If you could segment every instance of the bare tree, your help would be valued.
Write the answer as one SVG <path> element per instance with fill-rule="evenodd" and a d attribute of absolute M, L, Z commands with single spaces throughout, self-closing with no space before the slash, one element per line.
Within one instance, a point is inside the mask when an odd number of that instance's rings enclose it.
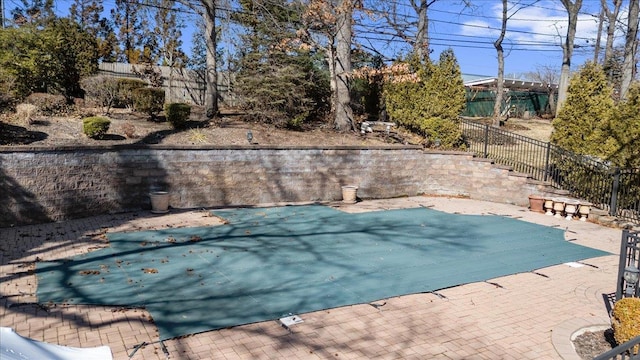
<path fill-rule="evenodd" d="M 353 20 L 353 5 L 352 0 L 341 0 L 337 10 L 336 63 L 336 110 L 334 122 L 334 127 L 339 131 L 349 130 L 354 128 L 353 113 L 351 108 L 350 85 L 352 75 L 351 68 L 352 18 Z"/>
<path fill-rule="evenodd" d="M 502 0 L 502 10 L 501 31 L 499 37 L 494 43 L 494 47 L 496 48 L 498 60 L 498 65 L 497 86 L 493 112 L 493 121 L 492 125 L 499 128 L 501 120 L 501 107 L 503 99 L 504 85 L 504 53 L 502 45 L 506 32 L 508 16 L 508 0 Z"/>
<path fill-rule="evenodd" d="M 562 63 L 558 96 L 558 100 L 556 110 L 556 115 L 566 100 L 569 83 L 571 61 L 574 48 L 574 43 L 578 18 L 578 14 L 582 6 L 582 0 L 560 0 L 567 11 L 568 19 L 568 25 L 566 37 L 562 43 L 563 56 Z"/>
<path fill-rule="evenodd" d="M 302 26 L 298 31 L 300 40 L 325 53 L 329 71 L 331 92 L 331 109 L 334 116 L 334 127 L 341 131 L 349 130 L 354 126 L 352 110 L 350 104 L 350 84 L 352 75 L 351 64 L 352 24 L 354 0 L 309 0 L 306 4 L 306 9 L 302 17 Z"/>
<path fill-rule="evenodd" d="M 529 3 L 525 4 L 518 2 L 512 3 L 511 14 L 509 14 L 509 0 L 502 0 L 501 32 L 498 38 L 494 43 L 494 47 L 496 48 L 498 61 L 497 87 L 496 92 L 496 97 L 493 112 L 493 120 L 492 125 L 496 127 L 500 127 L 501 117 L 501 110 L 504 93 L 504 50 L 502 44 L 504 40 L 507 28 L 508 19 L 515 15 L 520 10 L 535 4 L 539 0 L 535 0 Z"/>
<path fill-rule="evenodd" d="M 207 118 L 212 118 L 218 114 L 219 110 L 218 106 L 217 71 L 217 66 L 216 49 L 217 45 L 216 22 L 216 0 L 200 0 L 204 8 L 203 16 L 205 24 L 205 35 L 204 33 L 206 48 L 206 73 L 205 71 L 206 85 L 205 110 Z"/>
<path fill-rule="evenodd" d="M 601 40 L 603 27 L 604 19 L 604 9 L 601 8 L 598 18 L 598 28 L 596 38 L 594 53 L 594 57 L 593 61 L 594 63 L 598 63 L 599 59 L 599 55 L 601 46 Z"/>
<path fill-rule="evenodd" d="M 411 45 L 414 53 L 422 60 L 429 56 L 429 36 L 428 27 L 429 23 L 428 12 L 429 7 L 438 0 L 409 0 L 409 4 L 417 16 L 417 21 L 412 21 L 410 17 L 400 11 L 399 7 L 405 7 L 394 1 L 386 1 L 382 0 L 377 5 L 379 9 L 378 13 L 382 16 L 393 31 L 392 35 L 401 39 Z"/>
<path fill-rule="evenodd" d="M 625 98 L 630 85 L 634 78 L 636 61 L 635 57 L 637 45 L 638 24 L 640 8 L 640 0 L 630 0 L 629 5 L 629 10 L 625 43 L 623 64 L 622 69 L 622 76 L 620 88 L 620 92 L 621 100 Z"/>
<path fill-rule="evenodd" d="M 199 14 L 202 18 L 204 22 L 204 34 L 206 53 L 205 80 L 205 113 L 208 118 L 213 118 L 219 114 L 217 79 L 218 80 L 216 50 L 217 44 L 216 21 L 217 0 L 201 0 L 194 2 L 187 0 L 175 0 L 178 2 Z"/>
<path fill-rule="evenodd" d="M 528 79 L 542 83 L 546 87 L 548 96 L 548 108 L 544 110 L 550 114 L 555 114 L 556 107 L 555 102 L 556 87 L 558 83 L 559 79 L 559 74 L 556 68 L 546 65 L 548 66 L 540 66 L 536 67 L 536 71 L 528 73 L 526 75 Z"/>
<path fill-rule="evenodd" d="M 613 59 L 614 53 L 614 38 L 618 16 L 622 4 L 622 0 L 613 0 L 613 9 L 608 8 L 607 0 L 601 0 L 601 7 L 607 22 L 607 37 L 605 45 L 605 51 L 603 61 L 605 68 L 608 68 Z M 612 82 L 613 78 L 613 73 L 612 75 L 610 71 L 607 75 L 609 82 Z"/>

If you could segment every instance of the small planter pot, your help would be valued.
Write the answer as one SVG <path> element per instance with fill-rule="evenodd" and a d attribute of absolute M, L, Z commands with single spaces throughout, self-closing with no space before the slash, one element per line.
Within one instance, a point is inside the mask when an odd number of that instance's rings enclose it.
<path fill-rule="evenodd" d="M 578 214 L 580 217 L 579 221 L 587 221 L 587 217 L 589 216 L 591 208 L 594 204 L 587 202 L 581 202 L 578 208 Z"/>
<path fill-rule="evenodd" d="M 530 211 L 542 213 L 545 213 L 544 208 L 544 201 L 545 201 L 543 197 L 536 195 L 528 195 L 530 207 Z"/>
<path fill-rule="evenodd" d="M 565 219 L 568 220 L 572 220 L 574 215 L 576 215 L 578 208 L 580 204 L 578 201 L 568 200 L 565 204 L 565 215 L 566 213 Z"/>
<path fill-rule="evenodd" d="M 553 200 L 551 199 L 545 199 L 544 202 L 544 209 L 546 210 L 545 215 L 552 216 L 554 215 L 553 210 Z"/>
<path fill-rule="evenodd" d="M 563 218 L 564 216 L 564 211 L 566 199 L 562 198 L 553 198 L 553 203 L 554 217 L 557 218 Z"/>
<path fill-rule="evenodd" d="M 357 199 L 357 192 L 358 186 L 349 185 L 347 186 L 342 186 L 342 191 L 343 203 L 349 204 L 353 204 L 356 203 Z"/>
<path fill-rule="evenodd" d="M 169 210 L 169 200 L 170 196 L 168 192 L 164 191 L 154 191 L 149 194 L 151 202 L 151 212 L 158 214 L 167 213 Z"/>

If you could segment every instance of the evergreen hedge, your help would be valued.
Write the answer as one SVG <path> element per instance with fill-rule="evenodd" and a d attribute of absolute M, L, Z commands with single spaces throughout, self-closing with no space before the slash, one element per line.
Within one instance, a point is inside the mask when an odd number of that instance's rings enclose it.
<path fill-rule="evenodd" d="M 386 108 L 391 120 L 414 132 L 426 137 L 426 145 L 447 148 L 461 147 L 462 143 L 462 133 L 458 123 L 458 118 L 464 108 L 465 102 L 465 90 L 459 66 L 452 51 L 448 50 L 441 54 L 439 62 L 434 64 L 427 59 L 423 61 L 414 57 L 396 67 L 397 71 L 389 75 L 385 82 L 383 92 Z"/>
<path fill-rule="evenodd" d="M 191 112 L 191 106 L 187 104 L 183 103 L 169 103 L 165 104 L 164 108 L 166 119 L 172 126 L 175 129 L 181 129 L 185 127 Z"/>
<path fill-rule="evenodd" d="M 87 136 L 94 139 L 101 139 L 107 132 L 109 128 L 111 123 L 109 119 L 105 117 L 96 116 L 94 117 L 83 118 L 83 133 Z"/>
<path fill-rule="evenodd" d="M 151 120 L 155 119 L 158 113 L 162 111 L 165 99 L 165 93 L 163 88 L 137 88 L 133 90 L 133 99 L 135 111 L 148 114 Z"/>
<path fill-rule="evenodd" d="M 117 78 L 117 95 L 114 101 L 113 107 L 123 107 L 132 108 L 134 105 L 133 93 L 135 89 L 143 88 L 147 87 L 146 82 L 140 79 L 130 78 Z"/>

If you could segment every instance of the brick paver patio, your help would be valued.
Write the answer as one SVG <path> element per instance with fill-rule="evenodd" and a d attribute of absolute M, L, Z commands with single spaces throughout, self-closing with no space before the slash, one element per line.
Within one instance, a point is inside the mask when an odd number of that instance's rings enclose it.
<path fill-rule="evenodd" d="M 0 326 L 14 328 L 20 335 L 56 344 L 82 347 L 109 345 L 115 359 L 128 359 L 137 344 L 148 343 L 133 354 L 132 359 L 366 359 L 578 359 L 572 352 L 569 337 L 575 326 L 607 324 L 607 312 L 603 295 L 615 292 L 615 287 L 621 230 L 578 221 L 569 221 L 531 212 L 522 207 L 464 199 L 437 197 L 413 197 L 397 199 L 366 201 L 351 205 L 336 204 L 344 211 L 364 211 L 404 207 L 429 206 L 442 211 L 475 214 L 498 214 L 565 229 L 567 240 L 615 254 L 586 260 L 578 267 L 562 264 L 530 272 L 497 278 L 487 282 L 473 283 L 429 293 L 391 298 L 378 302 L 378 307 L 364 304 L 302 314 L 304 322 L 293 326 L 290 332 L 274 321 L 253 324 L 188 336 L 159 343 L 157 331 L 148 313 L 142 309 L 68 305 L 37 305 L 36 293 L 35 261 L 64 258 L 106 246 L 105 232 L 126 231 L 219 224 L 220 220 L 204 211 L 174 211 L 164 215 L 155 215 L 145 212 L 109 215 L 49 224 L 0 229 Z"/>

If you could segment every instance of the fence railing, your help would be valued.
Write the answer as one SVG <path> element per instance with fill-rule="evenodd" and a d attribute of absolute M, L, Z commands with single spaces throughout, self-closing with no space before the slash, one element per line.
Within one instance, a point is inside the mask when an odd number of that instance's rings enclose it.
<path fill-rule="evenodd" d="M 638 336 L 625 343 L 618 346 L 613 349 L 606 352 L 594 358 L 593 360 L 640 360 L 640 336 Z"/>
<path fill-rule="evenodd" d="M 460 125 L 468 150 L 482 157 L 492 159 L 498 164 L 510 166 L 516 171 L 529 174 L 534 179 L 547 182 L 551 186 L 569 191 L 572 196 L 587 201 L 619 218 L 640 224 L 640 169 L 620 169 L 593 158 L 572 153 L 550 143 L 515 134 L 492 126 L 461 118 Z"/>

